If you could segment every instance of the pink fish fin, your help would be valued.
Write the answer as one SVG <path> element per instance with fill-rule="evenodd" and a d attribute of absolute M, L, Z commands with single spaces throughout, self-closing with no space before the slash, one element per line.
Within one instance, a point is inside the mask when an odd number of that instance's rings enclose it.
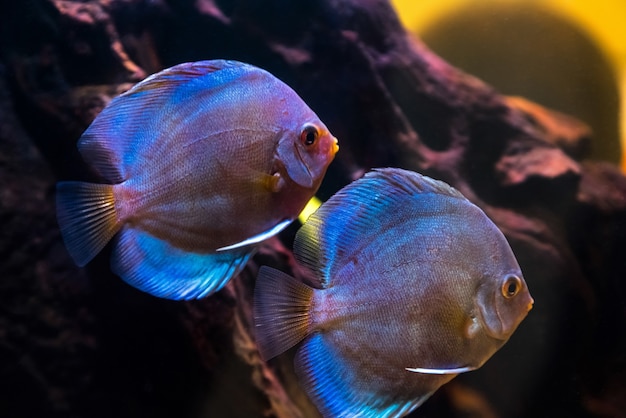
<path fill-rule="evenodd" d="M 313 187 L 314 179 L 312 174 L 300 154 L 298 146 L 294 141 L 287 138 L 281 138 L 276 151 L 277 157 L 285 168 L 290 179 L 302 187 L 309 188 Z"/>
<path fill-rule="evenodd" d="M 291 219 L 286 219 L 276 225 L 268 230 L 237 243 L 224 247 L 217 249 L 218 252 L 229 251 L 239 248 L 247 247 L 262 242 L 279 233 L 292 223 L 294 221 Z"/>
<path fill-rule="evenodd" d="M 414 397 L 408 398 L 389 392 L 388 386 L 380 377 L 368 374 L 363 371 L 357 361 L 347 359 L 339 350 L 335 349 L 328 334 L 324 332 L 316 332 L 305 339 L 298 351 L 295 358 L 295 370 L 300 382 L 313 402 L 324 417 L 369 417 L 373 418 L 390 417 L 403 417 L 423 403 L 432 393 L 416 393 Z M 398 374 L 405 371 L 399 369 Z"/>
<path fill-rule="evenodd" d="M 229 280 L 241 271 L 255 250 L 250 248 L 226 252 L 204 254 L 192 253 L 177 248 L 141 230 L 126 225 L 119 234 L 112 254 L 111 265 L 113 272 L 131 285 L 143 291 L 158 297 L 177 300 L 199 299 L 220 290 Z"/>
<path fill-rule="evenodd" d="M 278 270 L 264 266 L 260 268 L 255 287 L 253 312 L 254 314 L 257 343 L 262 359 L 268 360 L 280 354 L 295 345 L 305 337 L 308 331 L 309 319 L 309 310 L 313 293 L 313 289 L 298 281 L 294 278 Z"/>
<path fill-rule="evenodd" d="M 193 103 L 195 98 L 199 103 L 204 95 L 210 95 L 212 88 L 220 85 L 222 78 L 213 74 L 225 68 L 255 68 L 246 64 L 220 60 L 181 64 L 152 75 L 111 101 L 95 119 L 79 140 L 78 148 L 85 160 L 108 182 L 115 184 L 129 178 L 134 170 L 143 169 L 136 166 L 142 152 L 159 152 L 155 143 L 162 138 L 158 131 L 169 129 L 168 124 L 177 123 L 182 103 Z"/>
<path fill-rule="evenodd" d="M 57 218 L 65 245 L 76 264 L 82 267 L 95 257 L 119 230 L 121 225 L 118 221 L 113 194 L 113 186 L 106 184 L 98 184 L 79 182 L 59 182 L 57 186 L 56 202 L 57 206 Z"/>

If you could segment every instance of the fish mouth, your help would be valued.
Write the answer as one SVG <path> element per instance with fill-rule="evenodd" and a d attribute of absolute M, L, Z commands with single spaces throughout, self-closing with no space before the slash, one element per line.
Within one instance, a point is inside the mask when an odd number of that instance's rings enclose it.
<path fill-rule="evenodd" d="M 333 156 L 338 152 L 339 148 L 338 141 L 336 137 L 331 138 L 333 139 L 332 145 L 330 151 L 330 155 Z"/>

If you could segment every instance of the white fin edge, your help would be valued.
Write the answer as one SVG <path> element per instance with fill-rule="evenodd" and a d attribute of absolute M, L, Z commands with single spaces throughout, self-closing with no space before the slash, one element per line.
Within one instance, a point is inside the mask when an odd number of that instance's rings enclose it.
<path fill-rule="evenodd" d="M 426 374 L 447 375 L 445 374 L 459 374 L 475 370 L 478 368 L 474 367 L 467 366 L 465 367 L 454 368 L 448 369 L 441 369 L 419 368 L 405 368 L 406 371 L 412 372 Z"/>
<path fill-rule="evenodd" d="M 286 219 L 278 224 L 267 231 L 261 233 L 238 243 L 216 249 L 217 252 L 227 251 L 248 246 L 259 243 L 279 233 L 292 223 L 293 219 Z"/>

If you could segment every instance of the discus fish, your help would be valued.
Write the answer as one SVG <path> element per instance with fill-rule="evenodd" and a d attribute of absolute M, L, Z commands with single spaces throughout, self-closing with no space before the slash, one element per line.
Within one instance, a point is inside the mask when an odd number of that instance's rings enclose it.
<path fill-rule="evenodd" d="M 112 271 L 133 286 L 159 297 L 174 299 L 190 299 L 203 297 L 222 288 L 230 278 L 241 270 L 260 242 L 279 232 L 292 222 L 317 190 L 328 167 L 338 149 L 337 142 L 317 116 L 292 89 L 266 71 L 240 62 L 215 60 L 181 64 L 152 75 L 112 101 L 96 118 L 79 140 L 78 147 L 84 159 L 103 179 L 105 184 L 62 182 L 57 185 L 58 222 L 67 248 L 78 265 L 83 267 L 116 235 L 111 260 Z"/>
<path fill-rule="evenodd" d="M 298 231 L 294 245 L 295 259 L 309 270 L 315 289 L 275 269 L 262 267 L 258 275 L 254 298 L 254 312 L 259 350 L 262 358 L 268 360 L 300 342 L 295 358 L 295 371 L 302 386 L 324 417 L 401 417 L 415 409 L 442 385 L 460 373 L 477 369 L 505 343 L 530 310 L 533 302 L 517 262 L 504 236 L 482 211 L 445 183 L 402 169 L 378 169 L 345 187 L 320 207 Z"/>

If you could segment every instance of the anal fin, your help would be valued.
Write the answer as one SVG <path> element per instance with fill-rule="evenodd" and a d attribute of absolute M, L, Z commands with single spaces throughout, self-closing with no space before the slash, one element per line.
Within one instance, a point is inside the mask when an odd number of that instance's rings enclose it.
<path fill-rule="evenodd" d="M 364 375 L 356 363 L 347 359 L 337 350 L 332 345 L 322 332 L 316 332 L 305 340 L 296 355 L 295 364 L 296 374 L 313 402 L 325 418 L 346 417 L 380 418 L 403 417 L 423 403 L 432 393 L 416 394 L 414 399 L 394 399 L 373 390 L 371 379 Z"/>
<path fill-rule="evenodd" d="M 112 270 L 130 285 L 158 297 L 179 300 L 198 299 L 209 295 L 221 289 L 228 281 L 242 270 L 248 260 L 254 252 L 254 248 L 249 248 L 217 253 L 200 254 L 183 251 L 141 230 L 125 226 L 120 232 L 112 255 L 111 264 Z"/>

